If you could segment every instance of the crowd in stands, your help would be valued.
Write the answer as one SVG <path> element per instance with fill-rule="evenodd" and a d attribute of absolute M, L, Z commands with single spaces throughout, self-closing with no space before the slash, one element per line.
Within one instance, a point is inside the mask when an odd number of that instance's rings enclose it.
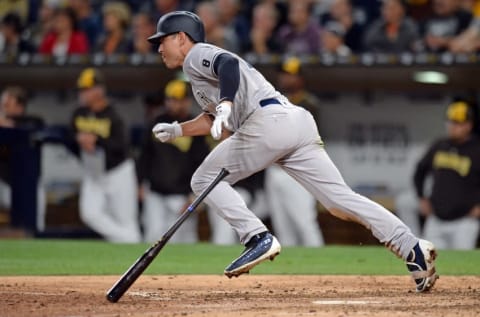
<path fill-rule="evenodd" d="M 158 18 L 164 14 L 176 10 L 189 10 L 197 13 L 203 19 L 209 42 L 240 54 L 252 53 L 261 54 L 319 54 L 326 52 L 342 55 L 366 52 L 399 53 L 408 52 L 477 52 L 480 48 L 480 0 L 275 0 L 126 0 L 122 1 L 76 0 L 18 0 L 0 2 L 0 53 L 15 55 L 19 53 L 38 53 L 55 55 L 100 53 L 109 54 L 144 54 L 155 52 L 156 48 L 148 44 L 146 38 L 154 32 Z"/>

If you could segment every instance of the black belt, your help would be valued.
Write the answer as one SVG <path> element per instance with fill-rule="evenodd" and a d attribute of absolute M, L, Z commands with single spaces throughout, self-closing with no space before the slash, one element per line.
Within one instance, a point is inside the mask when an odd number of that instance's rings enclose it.
<path fill-rule="evenodd" d="M 275 98 L 267 98 L 269 99 L 264 99 L 259 102 L 260 106 L 263 107 L 273 104 L 281 104 L 280 101 L 279 101 Z"/>

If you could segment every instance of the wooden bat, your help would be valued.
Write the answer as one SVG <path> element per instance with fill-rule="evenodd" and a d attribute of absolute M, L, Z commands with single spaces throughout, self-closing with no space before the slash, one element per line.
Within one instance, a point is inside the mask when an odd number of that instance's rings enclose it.
<path fill-rule="evenodd" d="M 212 182 L 183 212 L 177 220 L 162 237 L 159 241 L 156 242 L 144 252 L 122 276 L 112 287 L 107 293 L 106 297 L 108 301 L 114 303 L 118 301 L 129 288 L 138 278 L 151 263 L 159 253 L 168 241 L 181 225 L 190 215 L 218 183 L 230 173 L 226 169 L 222 168 L 220 172 Z"/>

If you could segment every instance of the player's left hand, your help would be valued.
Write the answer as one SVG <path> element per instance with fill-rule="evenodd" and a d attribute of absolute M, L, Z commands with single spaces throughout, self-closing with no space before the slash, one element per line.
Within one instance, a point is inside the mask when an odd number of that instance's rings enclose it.
<path fill-rule="evenodd" d="M 216 116 L 211 128 L 211 133 L 212 137 L 216 140 L 220 139 L 222 135 L 222 124 L 227 128 L 229 127 L 228 120 L 231 113 L 232 102 L 228 101 L 222 101 L 221 103 L 217 105 L 216 110 Z"/>

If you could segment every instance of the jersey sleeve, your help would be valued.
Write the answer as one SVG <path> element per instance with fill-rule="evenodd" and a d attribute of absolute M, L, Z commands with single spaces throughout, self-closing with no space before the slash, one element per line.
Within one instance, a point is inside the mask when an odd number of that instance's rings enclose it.
<path fill-rule="evenodd" d="M 214 64 L 216 59 L 220 54 L 228 52 L 217 47 L 210 45 L 206 45 L 198 44 L 193 47 L 186 60 L 183 67 L 184 71 L 191 79 L 206 78 L 214 80 L 218 80 L 218 77 L 214 70 Z"/>

